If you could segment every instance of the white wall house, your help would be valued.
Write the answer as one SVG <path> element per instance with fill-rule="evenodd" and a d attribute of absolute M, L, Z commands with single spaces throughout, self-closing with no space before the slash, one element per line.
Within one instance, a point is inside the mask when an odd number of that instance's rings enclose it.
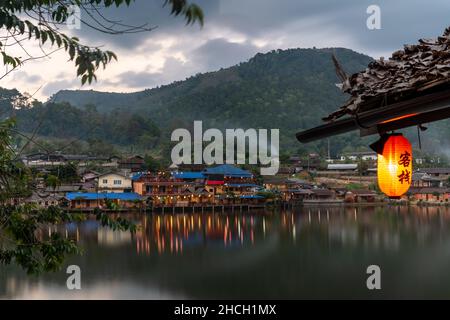
<path fill-rule="evenodd" d="M 328 164 L 327 169 L 327 170 L 334 171 L 354 171 L 358 169 L 358 164 Z"/>
<path fill-rule="evenodd" d="M 377 153 L 368 151 L 370 152 L 357 152 L 341 155 L 341 156 L 340 160 L 343 161 L 351 160 L 352 161 L 357 161 L 361 159 L 363 161 L 376 161 L 378 157 Z"/>
<path fill-rule="evenodd" d="M 130 178 L 118 173 L 109 173 L 98 176 L 98 192 L 116 192 L 120 193 L 127 192 L 132 192 L 132 182 L 131 178 Z"/>

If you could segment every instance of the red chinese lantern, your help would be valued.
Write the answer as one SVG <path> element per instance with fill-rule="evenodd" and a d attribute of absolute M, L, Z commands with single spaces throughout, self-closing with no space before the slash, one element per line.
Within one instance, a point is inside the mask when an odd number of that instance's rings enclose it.
<path fill-rule="evenodd" d="M 412 148 L 410 143 L 402 134 L 392 134 L 381 137 L 383 138 L 378 143 L 378 149 L 379 153 L 378 158 L 378 184 L 382 192 L 391 198 L 399 198 L 409 190 L 412 182 Z"/>

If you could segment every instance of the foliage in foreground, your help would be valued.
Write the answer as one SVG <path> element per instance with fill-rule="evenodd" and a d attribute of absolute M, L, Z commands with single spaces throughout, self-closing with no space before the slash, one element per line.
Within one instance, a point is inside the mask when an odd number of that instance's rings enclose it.
<path fill-rule="evenodd" d="M 21 267 L 31 274 L 38 274 L 43 272 L 56 271 L 61 267 L 67 256 L 81 253 L 80 249 L 73 240 L 65 239 L 61 234 L 56 232 L 46 235 L 46 230 L 54 230 L 57 225 L 82 221 L 88 217 L 84 215 L 69 213 L 57 207 L 50 207 L 46 209 L 39 208 L 33 204 L 16 204 L 32 193 L 32 185 L 31 172 L 18 161 L 16 161 L 16 155 L 11 143 L 14 122 L 9 120 L 0 123 L 0 263 L 4 265 L 15 264 Z M 136 226 L 128 220 L 122 218 L 114 219 L 97 209 L 94 213 L 97 220 L 104 226 L 114 230 L 136 232 Z"/>
<path fill-rule="evenodd" d="M 103 50 L 99 47 L 93 47 L 83 44 L 77 37 L 70 37 L 61 31 L 62 26 L 74 19 L 81 19 L 80 23 L 86 28 L 91 28 L 98 32 L 116 35 L 152 31 L 155 27 L 139 26 L 131 26 L 117 22 L 113 22 L 104 15 L 103 10 L 111 7 L 130 6 L 133 1 L 129 0 L 22 0 L 18 1 L 0 1 L 0 28 L 7 36 L 0 36 L 0 54 L 3 60 L 3 64 L 12 68 L 6 72 L 5 76 L 28 60 L 38 59 L 43 57 L 30 56 L 23 41 L 35 41 L 42 49 L 45 44 L 54 51 L 48 52 L 42 50 L 45 57 L 59 50 L 65 51 L 77 69 L 77 76 L 81 78 L 82 84 L 89 83 L 97 79 L 96 72 L 100 67 L 104 67 L 113 60 L 118 60 L 113 51 Z M 172 15 L 185 17 L 187 24 L 192 24 L 196 22 L 203 24 L 203 13 L 199 6 L 190 3 L 186 0 L 165 0 L 162 4 L 170 7 Z M 8 49 L 12 46 L 20 48 L 30 57 L 25 59 L 8 53 Z M 77 15 L 71 8 L 76 5 L 83 14 Z M 90 17 L 95 23 L 82 19 L 84 15 Z"/>

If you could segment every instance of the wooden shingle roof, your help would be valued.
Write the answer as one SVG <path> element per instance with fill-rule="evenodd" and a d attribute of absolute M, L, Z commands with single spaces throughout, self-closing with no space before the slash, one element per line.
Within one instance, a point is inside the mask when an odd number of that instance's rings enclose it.
<path fill-rule="evenodd" d="M 416 45 L 405 45 L 404 49 L 394 52 L 391 58 L 387 60 L 382 58 L 378 60 L 371 62 L 366 70 L 352 75 L 348 77 L 340 67 L 339 63 L 335 60 L 338 75 L 343 82 L 339 86 L 342 91 L 351 95 L 350 99 L 339 109 L 323 119 L 325 121 L 333 121 L 347 115 L 351 115 L 422 96 L 429 93 L 450 89 L 450 27 L 445 30 L 444 34 L 436 39 L 421 39 Z"/>

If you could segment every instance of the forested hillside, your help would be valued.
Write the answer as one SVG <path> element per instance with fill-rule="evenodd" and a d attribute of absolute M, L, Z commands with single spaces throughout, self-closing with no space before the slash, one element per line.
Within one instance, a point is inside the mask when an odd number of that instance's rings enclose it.
<path fill-rule="evenodd" d="M 298 143 L 295 138 L 295 132 L 321 124 L 321 118 L 339 107 L 347 97 L 334 85 L 338 82 L 331 57 L 334 52 L 348 74 L 364 69 L 372 58 L 347 49 L 338 48 L 333 49 L 295 49 L 274 51 L 266 54 L 258 54 L 247 62 L 225 69 L 195 76 L 169 85 L 134 93 L 105 93 L 93 91 L 60 91 L 46 103 L 32 101 L 15 90 L 0 89 L 0 111 L 3 116 L 12 115 L 16 117 L 19 129 L 25 132 L 36 132 L 40 139 L 54 138 L 70 141 L 87 142 L 95 146 L 90 150 L 113 150 L 111 146 L 157 154 L 170 149 L 170 134 L 174 128 L 191 128 L 194 120 L 202 120 L 204 128 L 279 128 L 281 135 L 281 153 L 294 154 L 316 151 L 326 155 L 328 146 L 327 140 L 305 145 Z M 331 155 L 366 147 L 373 138 L 360 139 L 358 132 L 330 138 Z M 448 120 L 432 125 L 423 137 L 424 146 L 439 146 L 439 150 L 428 150 L 432 152 L 446 152 L 447 137 L 450 132 Z M 409 130 L 409 135 L 414 142 L 418 140 L 414 130 Z"/>
<path fill-rule="evenodd" d="M 67 102 L 81 109 L 86 105 L 94 104 L 99 112 L 109 114 L 123 109 L 127 112 L 136 113 L 157 123 L 163 135 L 178 127 L 191 127 L 194 120 L 203 120 L 205 128 L 214 127 L 222 129 L 229 128 L 277 128 L 281 130 L 283 150 L 294 152 L 302 146 L 297 143 L 294 135 L 296 131 L 319 124 L 322 116 L 337 108 L 346 98 L 336 87 L 337 79 L 331 57 L 333 51 L 349 73 L 364 69 L 372 58 L 347 49 L 337 48 L 335 49 L 302 49 L 280 50 L 258 55 L 246 62 L 230 68 L 199 75 L 170 85 L 131 94 L 103 93 L 92 91 L 59 91 L 51 100 L 58 102 Z M 353 140 L 337 138 L 333 147 L 337 150 L 355 143 L 360 139 Z"/>

